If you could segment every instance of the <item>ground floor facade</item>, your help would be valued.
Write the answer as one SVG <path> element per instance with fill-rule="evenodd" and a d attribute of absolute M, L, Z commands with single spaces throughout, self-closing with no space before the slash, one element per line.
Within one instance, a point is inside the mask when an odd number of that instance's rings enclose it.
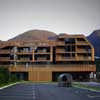
<path fill-rule="evenodd" d="M 32 65 L 34 66 L 27 67 L 23 66 L 9 67 L 9 69 L 11 73 L 11 74 L 15 74 L 18 78 L 25 80 L 27 80 L 35 82 L 46 82 L 57 81 L 58 76 L 63 73 L 70 73 L 72 75 L 73 79 L 73 80 L 77 80 L 79 79 L 83 80 L 84 79 L 88 79 L 89 77 L 89 75 L 92 71 L 94 74 L 96 70 L 96 66 L 94 65 Z"/>

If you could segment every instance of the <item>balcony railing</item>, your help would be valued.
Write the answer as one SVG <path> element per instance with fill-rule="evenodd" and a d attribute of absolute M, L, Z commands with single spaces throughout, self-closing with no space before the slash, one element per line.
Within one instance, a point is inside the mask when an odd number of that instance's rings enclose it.
<path fill-rule="evenodd" d="M 76 40 L 77 43 L 87 43 L 87 41 L 85 40 Z"/>
<path fill-rule="evenodd" d="M 16 52 L 16 54 L 32 54 L 34 52 L 28 51 L 30 52 L 26 51 L 28 52 L 24 51 L 20 51 L 22 52 Z"/>
<path fill-rule="evenodd" d="M 56 49 L 56 53 L 77 53 L 74 51 L 67 51 L 63 49 Z"/>
<path fill-rule="evenodd" d="M 91 50 L 79 49 L 77 49 L 77 52 L 80 53 L 91 53 Z"/>
<path fill-rule="evenodd" d="M 56 53 L 65 53 L 66 52 L 65 49 L 56 49 Z"/>
<path fill-rule="evenodd" d="M 74 57 L 56 57 L 56 61 L 76 61 L 76 58 Z"/>
<path fill-rule="evenodd" d="M 92 60 L 92 57 L 82 57 L 78 56 L 77 59 L 79 61 L 83 60 L 86 61 Z"/>
<path fill-rule="evenodd" d="M 28 60 L 24 60 L 20 59 L 22 60 L 15 60 L 18 62 L 31 62 L 31 60 L 26 59 Z"/>
<path fill-rule="evenodd" d="M 14 59 L 10 59 L 10 57 L 0 57 L 0 61 L 16 61 Z"/>
<path fill-rule="evenodd" d="M 80 41 L 81 42 L 76 42 L 76 45 L 89 45 L 89 43 L 85 41 L 84 42 Z"/>
<path fill-rule="evenodd" d="M 9 54 L 10 52 L 10 50 L 0 50 L 0 54 Z"/>
<path fill-rule="evenodd" d="M 62 45 L 60 46 L 64 45 L 65 45 L 65 44 L 64 40 L 63 42 L 59 42 L 59 41 L 55 44 L 58 46 Z"/>
<path fill-rule="evenodd" d="M 48 59 L 45 57 L 39 57 L 33 61 L 50 61 L 50 59 Z"/>
<path fill-rule="evenodd" d="M 37 50 L 39 51 L 35 52 L 35 54 L 50 54 L 50 52 L 45 51 L 41 50 Z"/>

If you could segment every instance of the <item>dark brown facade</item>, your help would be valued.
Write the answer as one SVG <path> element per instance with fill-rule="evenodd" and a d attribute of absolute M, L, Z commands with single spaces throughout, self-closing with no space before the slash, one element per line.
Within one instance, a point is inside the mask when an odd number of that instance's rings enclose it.
<path fill-rule="evenodd" d="M 10 72 L 13 74 L 17 74 L 18 76 L 19 77 L 26 80 L 31 80 L 36 82 L 39 81 L 53 81 L 57 80 L 58 75 L 62 73 L 71 73 L 73 77 L 73 79 L 76 79 L 80 77 L 87 78 L 91 72 L 95 72 L 96 70 L 96 68 L 94 64 L 94 49 L 92 45 L 88 42 L 84 35 L 72 35 L 62 34 L 57 36 L 56 40 L 34 41 L 23 41 L 9 42 L 4 42 L 0 44 L 0 66 L 4 66 L 9 67 Z"/>

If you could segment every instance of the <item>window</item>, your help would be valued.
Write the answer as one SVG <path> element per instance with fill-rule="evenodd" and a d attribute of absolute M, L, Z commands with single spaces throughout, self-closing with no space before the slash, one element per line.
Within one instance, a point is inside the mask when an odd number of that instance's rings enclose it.
<path fill-rule="evenodd" d="M 70 43 L 70 44 L 75 43 L 75 38 L 66 38 L 65 40 L 65 44 Z"/>

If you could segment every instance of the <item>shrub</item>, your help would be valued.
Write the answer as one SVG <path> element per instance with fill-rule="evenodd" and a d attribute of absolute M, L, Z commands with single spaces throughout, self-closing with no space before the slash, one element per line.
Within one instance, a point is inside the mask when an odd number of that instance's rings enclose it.
<path fill-rule="evenodd" d="M 9 78 L 9 72 L 7 68 L 1 67 L 0 68 L 0 83 L 3 83 L 8 82 Z"/>
<path fill-rule="evenodd" d="M 12 75 L 9 71 L 8 68 L 2 67 L 0 67 L 0 84 L 11 82 L 15 82 L 19 80 L 17 78 L 16 75 Z"/>

